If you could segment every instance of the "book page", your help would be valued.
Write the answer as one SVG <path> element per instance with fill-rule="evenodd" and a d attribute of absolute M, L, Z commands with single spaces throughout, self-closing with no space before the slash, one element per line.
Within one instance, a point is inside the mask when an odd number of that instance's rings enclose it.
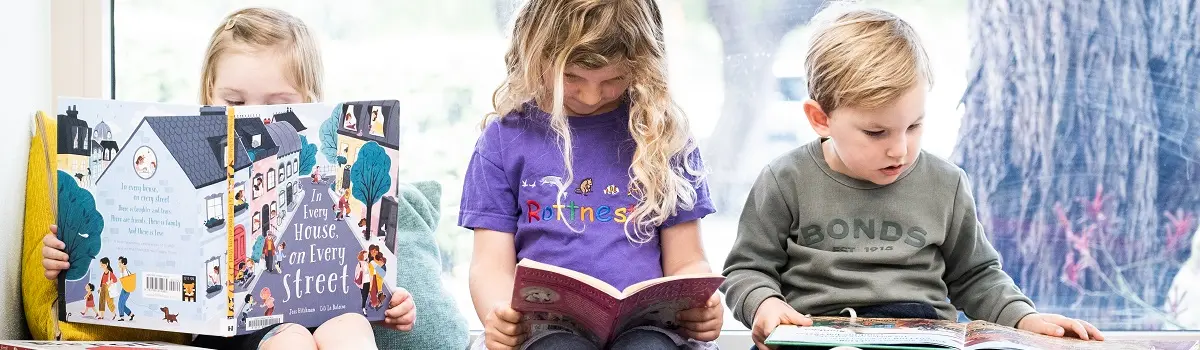
<path fill-rule="evenodd" d="M 604 344 L 612 332 L 612 320 L 616 318 L 619 307 L 619 300 L 589 284 L 556 272 L 537 268 L 527 263 L 517 267 L 511 305 L 513 309 L 522 313 L 522 321 L 531 328 L 531 338 L 541 332 L 554 331 L 568 331 L 580 334 L 597 344 Z"/>
<path fill-rule="evenodd" d="M 1198 341 L 1165 341 L 1143 340 L 1122 340 L 1086 341 L 1076 338 L 1047 336 L 983 321 L 973 321 L 968 325 L 965 345 L 968 350 L 999 349 L 1034 350 L 1044 349 L 1085 350 L 1196 350 Z"/>
<path fill-rule="evenodd" d="M 860 318 L 852 325 L 848 318 L 836 317 L 813 317 L 813 326 L 807 327 L 788 325 L 779 326 L 766 340 L 767 345 L 813 345 L 817 344 L 850 345 L 897 345 L 908 346 L 929 345 L 956 349 L 962 347 L 966 325 L 942 320 L 910 319 L 882 319 Z"/>

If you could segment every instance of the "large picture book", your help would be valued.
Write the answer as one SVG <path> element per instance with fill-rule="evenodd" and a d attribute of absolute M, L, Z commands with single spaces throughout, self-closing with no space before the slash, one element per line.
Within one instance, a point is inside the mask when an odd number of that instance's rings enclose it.
<path fill-rule="evenodd" d="M 243 334 L 285 321 L 312 327 L 343 313 L 362 313 L 370 320 L 381 320 L 396 281 L 397 170 L 400 135 L 398 100 L 231 107 L 146 103 L 110 100 L 59 98 L 56 129 L 42 132 L 56 132 L 56 164 L 45 165 L 55 171 L 58 236 L 66 245 L 70 266 L 60 277 L 58 313 L 62 321 L 223 336 Z"/>
<path fill-rule="evenodd" d="M 723 276 L 713 273 L 662 277 L 638 283 L 620 290 L 594 277 L 572 270 L 522 258 L 517 267 L 511 304 L 513 309 L 522 313 L 522 322 L 530 328 L 530 337 L 536 337 L 543 333 L 560 331 L 578 334 L 588 339 L 602 348 L 625 331 L 643 326 L 652 326 L 677 332 L 686 339 L 675 315 L 680 311 L 704 306 L 724 280 Z"/>
<path fill-rule="evenodd" d="M 945 349 L 968 350 L 1200 350 L 1200 340 L 1122 340 L 1088 341 L 1067 337 L 1051 337 L 983 321 L 960 323 L 941 320 L 917 319 L 850 318 L 838 317 L 814 317 L 812 327 L 781 325 L 772 332 L 765 341 L 767 345 L 824 348 L 839 346 L 851 346 L 863 349 Z"/>

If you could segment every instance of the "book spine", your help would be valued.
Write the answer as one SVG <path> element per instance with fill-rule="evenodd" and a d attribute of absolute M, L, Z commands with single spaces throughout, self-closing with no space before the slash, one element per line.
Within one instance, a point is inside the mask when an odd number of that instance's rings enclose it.
<path fill-rule="evenodd" d="M 58 200 L 57 189 L 55 181 L 57 172 L 57 165 L 52 165 L 54 162 L 49 146 L 48 135 L 49 131 L 45 123 L 45 113 L 39 110 L 35 115 L 35 124 L 38 136 L 43 148 L 44 166 L 46 171 L 47 181 L 48 197 L 53 220 L 57 225 L 58 215 Z M 56 280 L 57 289 L 56 294 L 56 299 L 52 306 L 51 312 L 53 321 L 54 340 L 61 340 L 61 334 L 60 321 L 66 321 L 65 280 L 66 271 L 62 271 Z"/>
<path fill-rule="evenodd" d="M 234 284 L 235 272 L 233 265 L 235 261 L 235 225 L 233 224 L 235 216 L 234 211 L 234 178 L 236 158 L 235 153 L 235 112 L 233 106 L 226 107 L 227 124 L 226 147 L 225 151 L 227 162 L 226 166 L 227 176 L 226 182 L 227 186 L 225 205 L 227 223 L 226 228 L 227 240 L 226 255 L 226 277 L 227 313 L 224 328 L 229 335 L 236 333 Z"/>

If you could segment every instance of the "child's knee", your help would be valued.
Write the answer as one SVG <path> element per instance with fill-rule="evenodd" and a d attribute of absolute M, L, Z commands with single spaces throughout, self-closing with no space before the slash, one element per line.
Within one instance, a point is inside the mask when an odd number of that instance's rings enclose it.
<path fill-rule="evenodd" d="M 313 334 L 308 331 L 305 327 L 295 324 L 287 323 L 275 327 L 268 332 L 259 343 L 259 349 L 266 350 L 289 350 L 294 349 L 313 350 L 317 349 Z"/>
<path fill-rule="evenodd" d="M 363 315 L 356 313 L 345 313 L 323 323 L 313 334 L 316 343 L 321 349 L 330 348 L 336 348 L 325 346 L 336 344 L 338 348 L 351 344 L 359 344 L 354 346 L 356 348 L 373 348 L 375 343 L 374 336 L 370 322 Z"/>

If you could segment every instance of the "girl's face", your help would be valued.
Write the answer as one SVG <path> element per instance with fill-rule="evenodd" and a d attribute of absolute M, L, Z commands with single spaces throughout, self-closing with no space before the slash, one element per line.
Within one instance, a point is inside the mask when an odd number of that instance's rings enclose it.
<path fill-rule="evenodd" d="M 563 81 L 564 95 L 564 106 L 567 114 L 573 116 L 587 116 L 605 113 L 617 108 L 621 102 L 620 99 L 631 84 L 630 73 L 624 64 L 612 64 L 592 71 L 575 65 L 568 65 L 564 71 Z M 548 75 L 545 84 L 552 87 L 554 82 L 552 76 Z"/>
<path fill-rule="evenodd" d="M 243 44 L 237 44 L 218 59 L 215 69 L 214 86 L 209 97 L 214 105 L 232 106 L 247 105 L 265 105 L 302 103 L 305 96 L 286 79 L 286 64 L 283 57 L 274 50 L 269 49 L 253 48 Z"/>

